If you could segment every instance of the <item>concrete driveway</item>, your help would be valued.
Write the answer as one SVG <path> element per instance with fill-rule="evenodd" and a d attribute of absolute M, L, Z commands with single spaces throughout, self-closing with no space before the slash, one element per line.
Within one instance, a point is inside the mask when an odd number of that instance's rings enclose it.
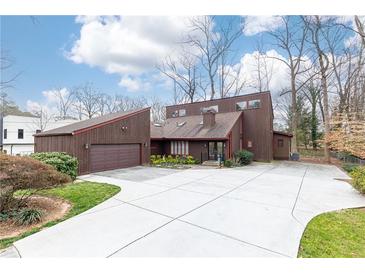
<path fill-rule="evenodd" d="M 86 180 L 116 184 L 122 186 L 122 191 L 112 198 L 84 213 L 15 243 L 13 249 L 23 257 L 88 257 L 161 256 L 220 256 L 265 257 L 296 257 L 301 236 L 307 223 L 315 216 L 323 212 L 345 208 L 365 206 L 365 198 L 359 194 L 347 183 L 338 179 L 348 178 L 341 170 L 332 166 L 285 162 L 278 162 L 271 164 L 254 164 L 248 167 L 228 169 L 190 169 L 181 171 L 142 167 L 98 173 L 82 177 Z"/>

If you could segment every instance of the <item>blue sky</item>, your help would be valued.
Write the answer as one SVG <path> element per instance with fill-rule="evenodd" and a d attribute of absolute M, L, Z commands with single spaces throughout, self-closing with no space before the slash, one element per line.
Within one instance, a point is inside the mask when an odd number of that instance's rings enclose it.
<path fill-rule="evenodd" d="M 109 92 L 119 91 L 118 82 L 118 76 L 105 73 L 97 68 L 91 68 L 85 64 L 76 64 L 65 58 L 64 51 L 68 49 L 79 33 L 80 29 L 80 25 L 75 23 L 75 16 L 41 16 L 36 18 L 37 22 L 33 23 L 31 18 L 27 16 L 7 16 L 2 18 L 2 47 L 6 50 L 15 62 L 13 68 L 7 72 L 11 75 L 21 72 L 15 83 L 15 88 L 8 91 L 11 98 L 24 108 L 27 100 L 30 99 L 37 101 L 43 100 L 42 91 L 58 87 L 69 87 L 81 84 L 88 81 L 93 82 L 95 86 Z"/>
<path fill-rule="evenodd" d="M 179 20 L 169 19 L 158 17 L 140 18 L 127 18 L 97 19 L 88 17 L 62 16 L 37 16 L 35 22 L 28 16 L 1 16 L 1 46 L 14 61 L 13 67 L 4 73 L 4 77 L 8 77 L 17 73 L 21 73 L 14 84 L 14 88 L 8 91 L 9 95 L 24 111 L 29 100 L 43 103 L 46 99 L 42 92 L 51 90 L 55 88 L 70 88 L 91 81 L 95 87 L 103 92 L 111 94 L 116 93 L 129 96 L 150 96 L 155 95 L 166 101 L 171 101 L 172 91 L 166 78 L 161 76 L 151 64 L 156 61 L 163 51 L 170 46 L 177 33 L 184 30 Z M 266 50 L 280 51 L 272 45 L 272 41 L 263 33 L 267 28 L 279 26 L 277 19 L 270 17 L 252 17 L 248 24 L 246 33 L 234 44 L 232 56 L 233 60 L 232 64 L 239 63 L 242 57 L 247 53 L 246 68 L 251 61 L 250 56 L 255 49 L 258 39 L 262 36 L 265 40 Z M 286 78 L 284 74 L 280 73 L 283 64 L 274 64 L 277 74 L 274 78 L 274 89 L 283 86 L 282 78 Z M 216 25 L 225 24 L 230 17 L 218 16 L 215 20 Z M 246 74 L 250 76 L 255 68 L 248 68 Z M 238 24 L 241 17 L 234 17 Z"/>

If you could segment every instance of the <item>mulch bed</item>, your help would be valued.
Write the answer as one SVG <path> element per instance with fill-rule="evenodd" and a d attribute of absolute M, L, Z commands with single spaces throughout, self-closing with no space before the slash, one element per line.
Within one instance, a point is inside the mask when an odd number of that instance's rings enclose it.
<path fill-rule="evenodd" d="M 4 221 L 0 222 L 0 239 L 15 237 L 21 234 L 34 228 L 40 227 L 45 224 L 51 221 L 57 220 L 61 218 L 67 214 L 71 207 L 71 204 L 64 200 L 58 198 L 41 196 L 35 196 L 30 198 L 28 205 L 29 208 L 36 208 L 42 212 L 42 221 L 36 224 L 25 226 L 17 225 L 13 220 Z"/>

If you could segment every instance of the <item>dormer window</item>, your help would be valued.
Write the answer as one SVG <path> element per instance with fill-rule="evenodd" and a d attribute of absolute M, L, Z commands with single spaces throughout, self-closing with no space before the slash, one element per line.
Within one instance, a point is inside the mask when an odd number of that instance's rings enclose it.
<path fill-rule="evenodd" d="M 178 112 L 179 116 L 182 117 L 186 115 L 186 110 L 184 109 L 180 109 Z"/>

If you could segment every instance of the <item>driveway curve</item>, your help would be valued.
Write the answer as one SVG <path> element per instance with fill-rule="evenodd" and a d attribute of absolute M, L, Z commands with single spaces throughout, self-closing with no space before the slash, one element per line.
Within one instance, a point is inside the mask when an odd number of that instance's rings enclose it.
<path fill-rule="evenodd" d="M 209 257 L 213 256 L 240 257 L 296 257 L 301 237 L 306 225 L 312 218 L 321 213 L 345 208 L 365 206 L 365 198 L 344 181 L 348 176 L 335 166 L 288 162 L 276 162 L 269 164 L 254 164 L 246 167 L 227 169 L 205 169 L 195 168 L 181 171 L 146 167 L 139 167 L 98 173 L 80 177 L 90 181 L 111 183 L 121 186 L 122 191 L 112 198 L 82 214 L 16 242 L 7 254 L 24 257 L 93 257 L 168 256 Z"/>

